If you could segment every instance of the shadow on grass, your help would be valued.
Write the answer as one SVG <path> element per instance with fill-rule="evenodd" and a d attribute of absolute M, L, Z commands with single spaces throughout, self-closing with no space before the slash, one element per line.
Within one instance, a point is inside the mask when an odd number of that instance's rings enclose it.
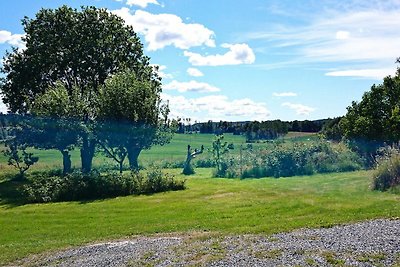
<path fill-rule="evenodd" d="M 7 206 L 7 208 L 11 208 L 19 206 L 26 204 L 26 202 L 21 192 L 22 185 L 26 182 L 24 182 L 11 180 L 4 180 L 0 182 L 0 205 L 5 206 Z"/>

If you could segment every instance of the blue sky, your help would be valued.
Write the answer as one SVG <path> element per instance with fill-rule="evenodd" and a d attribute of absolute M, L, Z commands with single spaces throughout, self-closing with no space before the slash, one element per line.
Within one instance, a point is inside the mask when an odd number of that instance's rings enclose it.
<path fill-rule="evenodd" d="M 20 38 L 23 31 L 20 21 L 25 15 L 32 18 L 40 8 L 56 8 L 64 4 L 79 8 L 82 4 L 106 8 L 120 16 L 138 32 L 145 47 L 145 53 L 151 57 L 151 63 L 160 66 L 160 74 L 163 78 L 163 100 L 169 101 L 172 117 L 190 117 L 193 121 L 218 120 L 268 120 L 272 119 L 293 120 L 317 119 L 344 115 L 352 100 L 359 101 L 363 93 L 375 83 L 381 83 L 383 77 L 394 74 L 396 70 L 395 59 L 400 56 L 400 0 L 377 1 L 283 0 L 216 0 L 212 1 L 188 0 L 78 0 L 71 1 L 53 0 L 14 0 L 0 2 L 0 55 L 4 55 L 11 45 L 23 47 Z M 0 110 L 5 111 L 5 106 L 0 103 Z"/>

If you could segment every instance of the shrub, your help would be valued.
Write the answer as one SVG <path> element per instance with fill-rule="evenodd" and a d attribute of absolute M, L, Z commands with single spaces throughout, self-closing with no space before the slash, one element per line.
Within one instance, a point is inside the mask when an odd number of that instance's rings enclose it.
<path fill-rule="evenodd" d="M 393 148 L 386 148 L 381 156 L 377 157 L 376 162 L 376 166 L 372 176 L 372 182 L 371 186 L 373 190 L 377 190 L 384 191 L 391 189 L 397 191 L 400 184 L 400 150 Z"/>
<path fill-rule="evenodd" d="M 199 168 L 212 168 L 216 167 L 215 162 L 212 158 L 203 158 L 201 159 L 197 159 L 195 162 L 195 166 Z"/>
<path fill-rule="evenodd" d="M 164 174 L 159 170 L 151 170 L 146 175 L 136 172 L 122 174 L 115 172 L 108 172 L 104 174 L 94 171 L 88 174 L 83 174 L 78 171 L 72 173 L 65 176 L 47 175 L 52 173 L 36 173 L 36 175 L 29 179 L 29 183 L 23 186 L 23 193 L 28 202 L 47 202 L 94 199 L 129 195 L 136 194 L 148 194 L 172 190 L 181 190 L 185 189 L 185 181 L 176 181 L 173 176 L 169 174 Z"/>
<path fill-rule="evenodd" d="M 345 144 L 333 144 L 322 141 L 317 142 L 303 143 L 299 142 L 291 144 L 277 144 L 271 149 L 260 149 L 246 150 L 240 158 L 236 157 L 227 167 L 224 173 L 225 177 L 257 178 L 262 177 L 286 177 L 298 175 L 309 175 L 315 173 L 351 171 L 363 168 L 363 161 L 356 153 L 351 151 Z"/>
<path fill-rule="evenodd" d="M 167 191 L 172 190 L 170 191 L 184 190 L 185 188 L 185 180 L 181 181 L 179 181 L 175 180 L 173 175 L 169 174 L 165 174 L 159 169 L 154 169 L 150 171 L 147 174 L 145 182 L 141 192 L 138 193 L 154 193 Z M 142 175 L 138 173 L 134 175 Z"/>

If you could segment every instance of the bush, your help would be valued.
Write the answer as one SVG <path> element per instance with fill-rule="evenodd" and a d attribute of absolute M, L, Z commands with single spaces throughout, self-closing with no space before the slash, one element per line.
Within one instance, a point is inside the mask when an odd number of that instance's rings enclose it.
<path fill-rule="evenodd" d="M 173 176 L 169 174 L 164 174 L 159 170 L 151 170 L 145 175 L 135 172 L 123 174 L 115 172 L 109 172 L 104 174 L 94 171 L 88 174 L 83 174 L 77 171 L 65 176 L 47 175 L 52 173 L 36 173 L 35 178 L 30 178 L 30 182 L 23 186 L 23 194 L 28 202 L 52 202 L 61 201 L 82 200 L 122 196 L 137 194 L 148 194 L 173 190 L 181 190 L 185 189 L 185 181 L 176 181 Z"/>
<path fill-rule="evenodd" d="M 400 184 L 400 151 L 395 148 L 385 148 L 381 156 L 377 157 L 376 162 L 376 166 L 372 176 L 372 182 L 371 186 L 373 190 L 387 191 L 385 190 L 392 189 L 397 192 Z"/>
<path fill-rule="evenodd" d="M 356 153 L 351 151 L 345 144 L 333 144 L 322 141 L 308 143 L 278 144 L 272 149 L 246 150 L 243 154 L 241 158 L 235 157 L 227 166 L 225 173 L 225 177 L 255 178 L 264 177 L 287 177 L 299 175 L 309 175 L 316 173 L 337 172 L 358 170 L 363 167 L 363 161 Z"/>
<path fill-rule="evenodd" d="M 165 174 L 159 169 L 155 169 L 148 172 L 146 177 L 147 179 L 144 184 L 140 193 L 154 193 L 168 191 L 172 190 L 170 191 L 184 190 L 185 188 L 185 180 L 179 181 L 174 179 L 174 176 L 170 174 Z M 134 174 L 139 176 L 142 175 L 137 173 L 137 174 Z"/>

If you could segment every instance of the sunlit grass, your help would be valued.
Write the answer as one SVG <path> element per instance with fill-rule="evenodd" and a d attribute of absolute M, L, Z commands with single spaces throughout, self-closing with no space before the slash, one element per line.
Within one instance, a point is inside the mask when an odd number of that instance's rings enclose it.
<path fill-rule="evenodd" d="M 143 234 L 196 231 L 209 231 L 224 234 L 247 233 L 258 233 L 269 234 L 304 227 L 323 227 L 335 224 L 385 217 L 400 217 L 400 204 L 398 195 L 369 191 L 370 173 L 364 171 L 358 172 L 275 179 L 271 178 L 242 180 L 236 179 L 222 179 L 210 178 L 212 169 L 197 169 L 197 174 L 187 180 L 188 189 L 183 191 L 163 193 L 145 196 L 133 196 L 87 202 L 80 202 L 21 205 L 5 201 L 14 185 L 6 181 L 0 183 L 0 197 L 2 201 L 0 207 L 0 264 L 35 253 L 83 244 L 89 242 L 111 239 Z M 181 170 L 169 170 L 181 178 L 186 178 L 177 173 Z"/>

